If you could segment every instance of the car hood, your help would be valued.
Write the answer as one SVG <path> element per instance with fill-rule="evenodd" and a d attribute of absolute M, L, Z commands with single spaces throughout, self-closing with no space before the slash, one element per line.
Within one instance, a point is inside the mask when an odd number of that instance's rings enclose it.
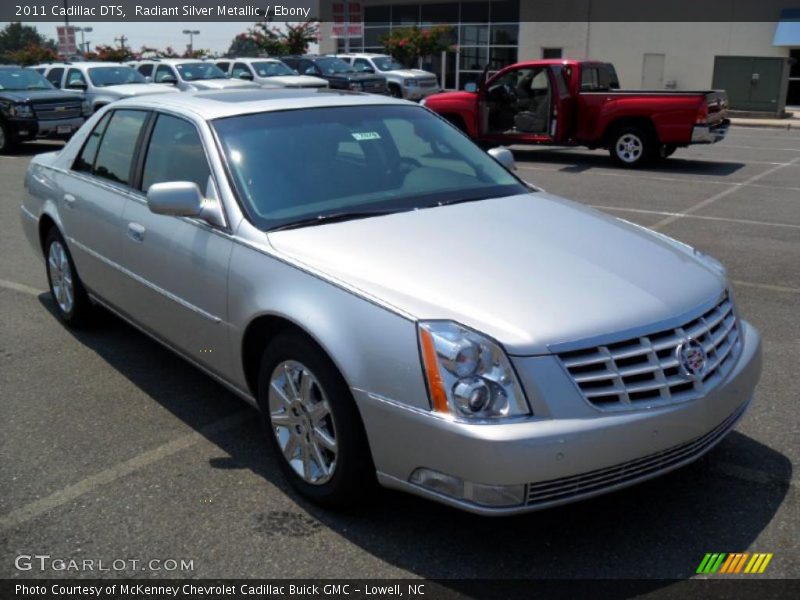
<path fill-rule="evenodd" d="M 99 92 L 107 91 L 128 97 L 160 93 L 175 93 L 180 91 L 177 88 L 165 86 L 160 84 L 146 83 L 134 83 L 132 84 L 122 84 L 97 88 Z"/>
<path fill-rule="evenodd" d="M 186 82 L 194 86 L 198 89 L 207 90 L 212 90 L 236 88 L 249 88 L 258 87 L 258 85 L 249 81 L 234 79 L 208 79 L 204 80 L 200 80 L 188 81 Z"/>
<path fill-rule="evenodd" d="M 278 253 L 419 319 L 450 319 L 496 338 L 513 355 L 545 354 L 552 345 L 578 341 L 658 323 L 681 316 L 720 296 L 726 283 L 723 275 L 694 255 L 691 249 L 639 227 L 569 201 L 541 192 L 269 233 L 269 242 Z"/>
<path fill-rule="evenodd" d="M 15 102 L 25 102 L 30 101 L 34 102 L 74 100 L 78 99 L 76 95 L 57 90 L 0 90 L 0 97 Z"/>
<path fill-rule="evenodd" d="M 417 69 L 403 69 L 401 70 L 394 70 L 387 72 L 394 75 L 406 78 L 425 79 L 432 79 L 436 77 L 435 74 L 423 70 Z"/>
<path fill-rule="evenodd" d="M 304 87 L 327 87 L 328 83 L 325 79 L 311 76 L 297 75 L 287 75 L 285 76 L 275 76 L 259 79 L 259 83 L 265 86 L 277 85 L 283 87 L 293 87 L 297 88 Z"/>

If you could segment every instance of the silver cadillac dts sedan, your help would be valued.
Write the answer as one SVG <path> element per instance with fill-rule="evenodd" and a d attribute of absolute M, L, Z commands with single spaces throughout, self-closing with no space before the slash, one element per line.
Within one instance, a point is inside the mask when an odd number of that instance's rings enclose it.
<path fill-rule="evenodd" d="M 376 482 L 481 514 L 509 514 L 556 505 L 614 490 L 674 469 L 702 456 L 732 429 L 751 400 L 761 370 L 759 333 L 739 317 L 723 266 L 713 259 L 672 239 L 540 191 L 512 174 L 513 160 L 505 148 L 485 153 L 452 126 L 423 107 L 387 97 L 323 90 L 233 90 L 152 96 L 119 101 L 96 113 L 60 152 L 38 155 L 27 170 L 22 220 L 28 238 L 45 263 L 56 311 L 67 326 L 85 325 L 98 304 L 128 320 L 260 409 L 269 439 L 291 484 L 302 494 L 319 503 L 340 507 L 366 499 Z"/>

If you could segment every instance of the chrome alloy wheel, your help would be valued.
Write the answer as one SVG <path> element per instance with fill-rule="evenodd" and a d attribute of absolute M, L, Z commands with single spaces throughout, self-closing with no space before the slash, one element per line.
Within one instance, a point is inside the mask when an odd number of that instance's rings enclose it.
<path fill-rule="evenodd" d="M 644 146 L 640 137 L 632 133 L 625 133 L 616 140 L 615 150 L 619 159 L 626 163 L 630 164 L 634 163 L 641 158 L 643 152 Z"/>
<path fill-rule="evenodd" d="M 322 485 L 333 477 L 336 467 L 337 450 L 336 429 L 328 400 L 320 383 L 309 369 L 297 361 L 288 360 L 278 364 L 271 374 L 268 395 L 271 425 L 279 446 L 287 462 L 304 481 L 316 485 Z"/>
<path fill-rule="evenodd" d="M 62 312 L 68 314 L 72 311 L 74 304 L 74 293 L 73 278 L 67 254 L 61 242 L 57 241 L 53 241 L 50 245 L 48 255 L 48 267 L 49 277 L 53 294 Z"/>

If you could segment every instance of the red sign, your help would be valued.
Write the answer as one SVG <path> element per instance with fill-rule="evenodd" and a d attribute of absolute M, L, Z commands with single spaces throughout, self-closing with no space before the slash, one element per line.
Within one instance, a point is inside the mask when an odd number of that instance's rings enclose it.
<path fill-rule="evenodd" d="M 358 38 L 363 37 L 363 24 L 361 6 L 360 2 L 334 2 L 332 6 L 333 24 L 332 37 L 337 38 L 345 38 L 343 37 Z"/>
<path fill-rule="evenodd" d="M 57 26 L 58 48 L 58 54 L 67 56 L 77 53 L 76 35 L 75 27 L 71 26 Z"/>

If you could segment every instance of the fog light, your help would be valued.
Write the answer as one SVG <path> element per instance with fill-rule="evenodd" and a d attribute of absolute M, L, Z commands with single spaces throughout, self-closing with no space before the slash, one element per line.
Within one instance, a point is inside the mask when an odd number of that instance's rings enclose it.
<path fill-rule="evenodd" d="M 411 474 L 410 481 L 425 488 L 454 498 L 463 499 L 464 495 L 464 482 L 460 478 L 424 468 L 418 468 Z"/>
<path fill-rule="evenodd" d="M 412 474 L 409 481 L 424 488 L 455 499 L 486 507 L 510 507 L 522 505 L 525 499 L 525 484 L 509 485 L 489 485 L 466 482 L 455 476 L 442 473 L 426 468 L 417 468 Z"/>

